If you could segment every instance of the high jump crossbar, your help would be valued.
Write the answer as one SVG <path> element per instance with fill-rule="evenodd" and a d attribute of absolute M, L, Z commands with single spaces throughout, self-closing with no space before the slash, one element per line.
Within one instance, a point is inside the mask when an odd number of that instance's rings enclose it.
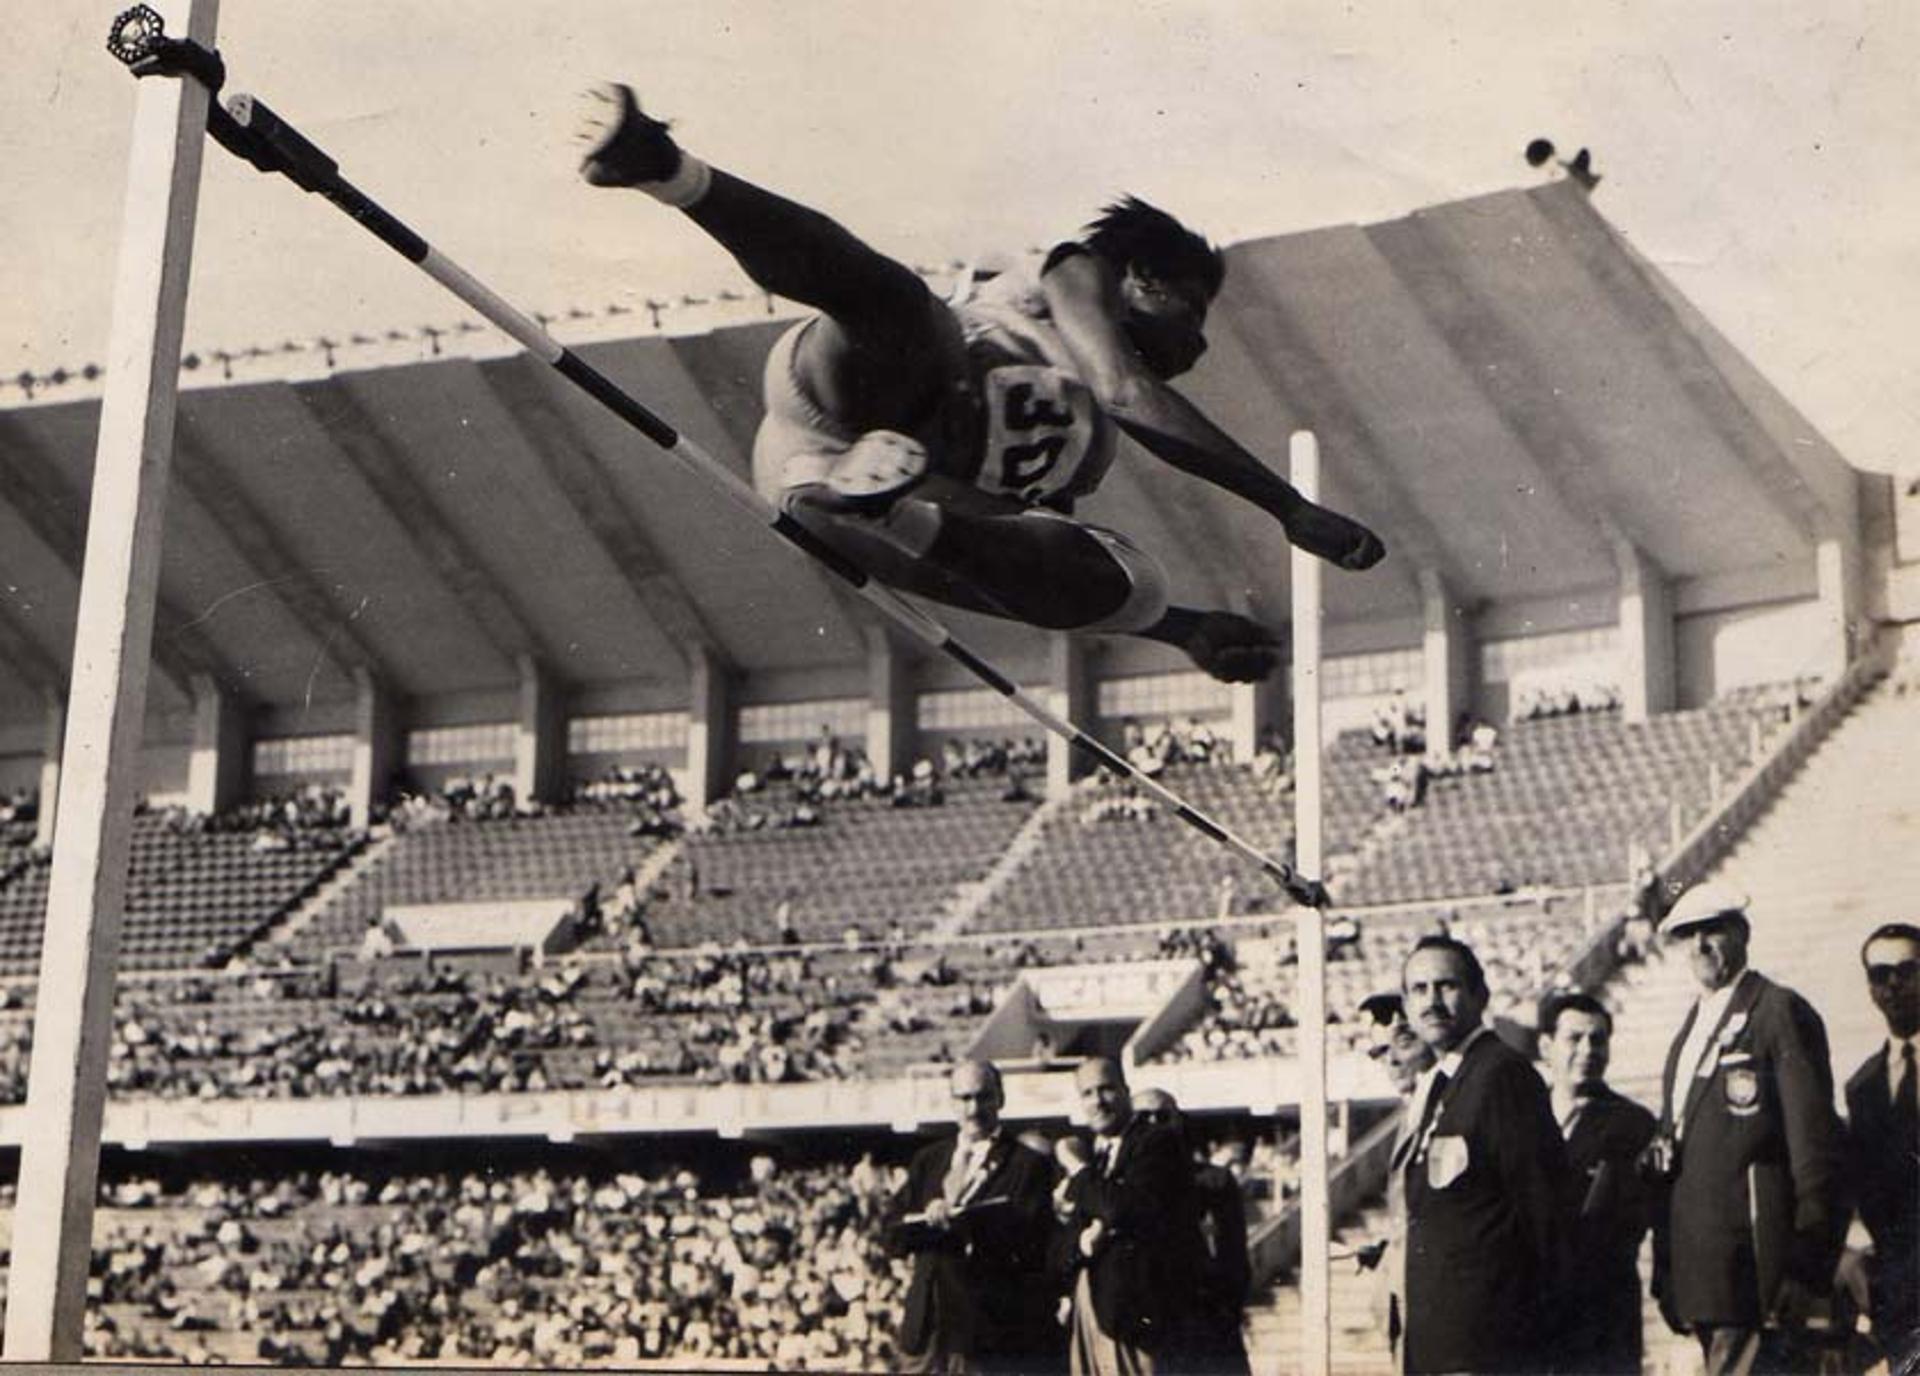
<path fill-rule="evenodd" d="M 495 293 L 340 174 L 337 163 L 254 96 L 236 93 L 223 108 L 217 98 L 226 73 L 220 55 L 191 40 L 167 38 L 161 15 L 142 3 L 117 16 L 106 46 L 138 76 L 168 76 L 197 80 L 209 90 L 208 132 L 226 149 L 261 171 L 283 175 L 306 192 L 319 194 L 691 471 L 708 480 L 775 533 L 838 576 L 878 610 L 930 648 L 946 655 L 1048 730 L 1159 800 L 1186 824 L 1248 860 L 1277 881 L 1295 904 L 1318 909 L 1329 902 L 1325 886 L 1241 837 L 1030 694 L 958 640 L 941 622 L 879 581 L 769 501 L 733 471 L 549 334 L 543 325 Z"/>

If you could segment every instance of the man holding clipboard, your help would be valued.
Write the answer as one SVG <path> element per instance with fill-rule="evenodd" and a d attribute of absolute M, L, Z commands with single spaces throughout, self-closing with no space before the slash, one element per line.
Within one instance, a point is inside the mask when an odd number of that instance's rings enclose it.
<path fill-rule="evenodd" d="M 1053 1161 L 1023 1145 L 999 1121 L 1004 1098 L 999 1071 L 988 1061 L 963 1061 L 951 1072 L 950 1085 L 959 1134 L 927 1144 L 913 1158 L 906 1181 L 889 1203 L 882 1238 L 889 1251 L 915 1258 L 898 1339 L 897 1370 L 947 1374 L 1042 1372 L 1064 1367 L 1064 1342 L 1053 1316 L 1055 1296 L 1047 1280 L 1047 1256 L 1052 1227 L 1051 1196 L 1056 1176 Z"/>

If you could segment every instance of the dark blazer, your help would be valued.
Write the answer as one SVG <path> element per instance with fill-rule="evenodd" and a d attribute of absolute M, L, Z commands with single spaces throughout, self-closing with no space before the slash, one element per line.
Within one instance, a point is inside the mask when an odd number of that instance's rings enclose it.
<path fill-rule="evenodd" d="M 1673 1153 L 1664 1219 L 1656 1228 L 1655 1289 L 1668 1320 L 1685 1332 L 1701 1325 L 1759 1327 L 1770 1313 L 1782 1284 L 1790 1275 L 1824 1296 L 1830 1287 L 1844 1220 L 1836 1206 L 1841 1143 L 1824 1022 L 1802 996 L 1750 970 L 1743 973 L 1708 1053 L 1714 1069 L 1704 1078 L 1676 1065 L 1696 1015 L 1690 1012 L 1669 1050 L 1662 1104 L 1674 1104 L 1676 1076 L 1688 1076 L 1673 1110 L 1685 1128 Z M 1663 1118 L 1661 1136 L 1671 1143 L 1674 1123 Z"/>
<path fill-rule="evenodd" d="M 1060 1239 L 1063 1268 L 1070 1278 L 1078 1267 L 1086 1269 L 1096 1322 L 1109 1337 L 1152 1354 L 1168 1350 L 1182 1337 L 1199 1271 L 1202 1245 L 1192 1194 L 1193 1173 L 1180 1132 L 1135 1118 L 1125 1128 L 1110 1168 L 1103 1172 L 1097 1161 L 1071 1178 L 1067 1186 L 1068 1213 Z M 1105 1223 L 1105 1238 L 1091 1259 L 1081 1256 L 1078 1241 L 1083 1228 L 1096 1219 Z"/>
<path fill-rule="evenodd" d="M 1642 1293 L 1637 1261 L 1640 1245 L 1652 1222 L 1652 1199 L 1639 1170 L 1639 1160 L 1657 1130 L 1656 1116 L 1640 1105 L 1603 1085 L 1582 1107 L 1565 1142 L 1570 1176 L 1569 1291 L 1556 1343 L 1556 1370 L 1596 1376 L 1600 1373 L 1639 1373 L 1642 1368 Z"/>
<path fill-rule="evenodd" d="M 1407 1214 L 1405 1370 L 1417 1372 L 1537 1372 L 1544 1369 L 1544 1347 L 1562 1263 L 1566 1170 L 1564 1147 L 1546 1086 L 1529 1063 L 1488 1031 L 1473 1041 L 1440 1097 L 1431 1134 L 1412 1141 L 1394 1168 L 1403 1172 Z"/>
<path fill-rule="evenodd" d="M 1904 1143 L 1892 1120 L 1887 1047 L 1883 1046 L 1854 1073 L 1845 1088 L 1848 1117 L 1846 1136 L 1847 1178 L 1861 1219 L 1873 1241 L 1872 1318 L 1876 1339 L 1888 1356 L 1920 1350 L 1920 1145 L 1910 1138 Z"/>
<path fill-rule="evenodd" d="M 972 1206 L 946 1232 L 936 1234 L 907 1221 L 941 1196 L 958 1140 L 952 1136 L 927 1144 L 913 1157 L 906 1180 L 890 1201 L 883 1221 L 882 1242 L 890 1252 L 915 1258 L 897 1341 L 903 1353 L 924 1354 L 938 1342 L 944 1351 L 967 1355 L 986 1365 L 1022 1370 L 1037 1369 L 1060 1342 L 1053 1312 L 1056 1293 L 1048 1284 L 1047 1259 L 1052 1230 L 1051 1195 L 1057 1173 L 1053 1161 L 1021 1144 L 1003 1127 L 989 1150 L 983 1182 L 971 1195 Z"/>
<path fill-rule="evenodd" d="M 1202 1242 L 1185 1347 L 1194 1370 L 1214 1376 L 1242 1376 L 1250 1369 L 1241 1329 L 1251 1280 L 1245 1208 L 1241 1184 L 1229 1169 L 1208 1163 L 1194 1169 L 1193 1196 Z"/>

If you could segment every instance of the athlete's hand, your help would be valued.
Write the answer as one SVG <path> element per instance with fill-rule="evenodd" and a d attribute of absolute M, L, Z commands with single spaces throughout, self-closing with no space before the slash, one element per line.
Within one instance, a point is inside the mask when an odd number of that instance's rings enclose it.
<path fill-rule="evenodd" d="M 1250 682 L 1266 679 L 1280 663 L 1280 644 L 1270 632 L 1249 618 L 1228 612 L 1209 612 L 1201 614 L 1181 646 L 1197 666 L 1216 679 L 1227 682 Z"/>

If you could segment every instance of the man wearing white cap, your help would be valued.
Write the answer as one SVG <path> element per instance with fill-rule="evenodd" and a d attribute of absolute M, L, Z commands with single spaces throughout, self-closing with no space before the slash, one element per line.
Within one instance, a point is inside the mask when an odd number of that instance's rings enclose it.
<path fill-rule="evenodd" d="M 1838 1175 L 1840 1141 L 1826 1031 L 1822 1019 L 1801 996 L 1748 968 L 1749 899 L 1737 890 L 1716 881 L 1687 891 L 1662 922 L 1658 933 L 1669 947 L 1684 950 L 1702 991 L 1681 1027 L 1666 1062 L 1660 1130 L 1649 1156 L 1655 1169 L 1669 1183 L 1664 1221 L 1656 1228 L 1654 1288 L 1663 1314 L 1676 1331 L 1694 1333 L 1701 1345 L 1707 1374 L 1809 1370 L 1805 1324 L 1813 1299 L 1826 1297 L 1839 1245 Z"/>

